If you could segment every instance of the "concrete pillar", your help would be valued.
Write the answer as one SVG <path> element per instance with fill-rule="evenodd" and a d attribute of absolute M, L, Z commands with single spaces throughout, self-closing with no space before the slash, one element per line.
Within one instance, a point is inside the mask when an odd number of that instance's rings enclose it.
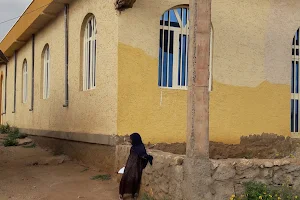
<path fill-rule="evenodd" d="M 211 17 L 211 0 L 190 0 L 190 26 L 189 49 L 189 63 L 188 70 L 189 68 L 188 87 L 188 103 L 187 136 L 187 156 L 191 158 L 205 158 L 209 157 L 209 96 L 208 92 L 209 78 L 209 67 L 210 45 Z"/>
<path fill-rule="evenodd" d="M 184 162 L 184 178 L 183 195 L 185 200 L 209 200 L 213 199 L 212 194 L 210 191 L 211 177 L 211 164 L 209 158 L 209 96 L 208 92 L 209 78 L 209 67 L 210 45 L 211 17 L 211 0 L 190 0 L 190 21 L 189 54 L 189 60 L 188 99 L 187 138 L 187 145 L 186 158 Z"/>

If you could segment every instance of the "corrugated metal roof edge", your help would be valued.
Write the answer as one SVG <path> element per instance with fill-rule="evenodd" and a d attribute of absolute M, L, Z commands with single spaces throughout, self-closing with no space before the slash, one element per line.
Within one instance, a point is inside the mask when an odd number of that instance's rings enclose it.
<path fill-rule="evenodd" d="M 23 35 L 29 34 L 33 34 L 41 30 L 43 26 L 36 29 L 33 28 L 37 22 L 40 24 L 46 25 L 50 21 L 61 11 L 65 3 L 69 3 L 73 0 L 42 0 L 44 1 L 33 0 L 19 19 L 10 30 L 1 42 L 0 45 L 0 49 L 8 58 L 12 56 L 13 52 L 21 48 L 30 38 L 29 36 L 25 41 L 19 39 L 25 36 Z M 45 13 L 44 11 L 55 4 L 61 5 L 61 9 L 55 10 L 55 13 Z"/>

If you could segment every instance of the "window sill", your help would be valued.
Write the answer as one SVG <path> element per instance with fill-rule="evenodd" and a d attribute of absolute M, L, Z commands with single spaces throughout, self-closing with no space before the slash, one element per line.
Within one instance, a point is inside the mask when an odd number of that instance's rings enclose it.
<path fill-rule="evenodd" d="M 188 87 L 181 88 L 177 88 L 163 87 L 159 87 L 159 89 L 164 90 L 178 90 L 187 91 L 188 89 Z M 211 93 L 214 91 L 211 89 L 209 89 L 208 92 Z"/>
<path fill-rule="evenodd" d="M 187 91 L 188 89 L 188 87 L 161 87 L 159 86 L 160 89 L 169 90 L 180 90 Z"/>
<path fill-rule="evenodd" d="M 96 87 L 93 88 L 85 90 L 82 90 L 83 92 L 87 92 L 92 91 L 96 89 Z"/>

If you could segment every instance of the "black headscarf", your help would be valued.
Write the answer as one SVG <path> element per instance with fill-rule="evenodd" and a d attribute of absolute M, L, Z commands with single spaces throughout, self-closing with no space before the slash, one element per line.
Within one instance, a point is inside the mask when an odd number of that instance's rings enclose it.
<path fill-rule="evenodd" d="M 137 133 L 134 133 L 130 135 L 130 138 L 132 143 L 132 147 L 131 147 L 134 152 L 140 157 L 146 160 L 145 166 L 144 166 L 145 168 L 148 162 L 152 165 L 153 158 L 152 156 L 147 154 L 144 144 L 143 144 L 141 136 Z"/>
<path fill-rule="evenodd" d="M 130 138 L 133 146 L 135 146 L 143 144 L 141 136 L 137 133 L 134 133 L 130 135 Z"/>

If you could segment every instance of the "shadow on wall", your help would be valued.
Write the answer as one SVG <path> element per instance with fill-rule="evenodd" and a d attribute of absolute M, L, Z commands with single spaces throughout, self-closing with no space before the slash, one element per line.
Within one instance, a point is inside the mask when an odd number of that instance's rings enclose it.
<path fill-rule="evenodd" d="M 76 160 L 83 163 L 88 166 L 95 167 L 101 171 L 112 174 L 114 173 L 113 169 L 115 164 L 115 146 L 108 146 L 104 145 L 94 144 L 79 142 L 65 140 L 34 136 L 30 136 L 37 144 L 43 148 L 47 148 L 52 150 L 55 155 L 59 155 L 63 154 L 67 155 L 72 159 Z"/>

